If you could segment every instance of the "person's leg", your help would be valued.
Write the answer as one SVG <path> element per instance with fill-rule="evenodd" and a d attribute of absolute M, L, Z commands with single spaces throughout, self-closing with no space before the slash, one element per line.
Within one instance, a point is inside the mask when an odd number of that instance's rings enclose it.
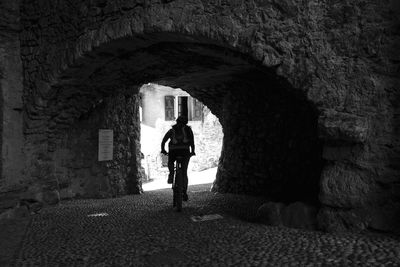
<path fill-rule="evenodd" d="M 174 163 L 176 159 L 175 155 L 173 154 L 175 153 L 169 153 L 168 158 L 168 166 L 169 172 L 168 179 L 168 183 L 171 184 L 173 183 L 174 171 Z"/>

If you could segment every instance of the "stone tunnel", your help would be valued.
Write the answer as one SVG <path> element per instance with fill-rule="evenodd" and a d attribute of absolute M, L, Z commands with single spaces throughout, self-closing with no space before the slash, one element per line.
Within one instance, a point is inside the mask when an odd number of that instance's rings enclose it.
<path fill-rule="evenodd" d="M 140 163 L 139 87 L 146 83 L 154 83 L 182 89 L 205 104 L 220 120 L 224 131 L 223 147 L 213 188 L 216 192 L 261 195 L 273 201 L 288 203 L 300 201 L 317 206 L 319 228 L 329 231 L 354 231 L 369 229 L 391 232 L 398 231 L 400 218 L 400 116 L 399 35 L 398 5 L 393 1 L 356 1 L 352 2 L 322 1 L 212 1 L 208 0 L 176 1 L 153 0 L 117 1 L 106 0 L 64 1 L 41 0 L 37 1 L 5 1 L 0 7 L 6 18 L 1 21 L 0 77 L 1 85 L 1 144 L 2 151 L 0 187 L 1 199 L 17 198 L 28 193 L 48 204 L 54 204 L 72 192 L 74 196 L 107 198 L 140 193 L 143 173 Z M 97 160 L 98 129 L 112 129 L 114 133 L 114 159 L 103 163 Z"/>

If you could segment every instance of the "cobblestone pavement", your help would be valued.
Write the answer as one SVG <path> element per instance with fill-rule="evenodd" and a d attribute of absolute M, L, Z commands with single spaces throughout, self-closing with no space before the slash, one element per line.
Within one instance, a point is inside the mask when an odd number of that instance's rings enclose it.
<path fill-rule="evenodd" d="M 190 201 L 186 203 L 182 213 L 173 212 L 171 205 L 172 194 L 170 189 L 147 192 L 144 194 L 104 200 L 79 200 L 64 202 L 60 205 L 44 209 L 41 214 L 33 217 L 23 239 L 19 252 L 15 254 L 13 265 L 18 266 L 158 266 L 162 265 L 181 266 L 400 266 L 400 239 L 395 237 L 376 235 L 342 234 L 336 235 L 283 228 L 271 227 L 243 220 L 245 218 L 251 220 L 257 206 L 262 203 L 262 199 L 226 194 L 214 194 L 208 191 L 209 185 L 190 186 Z M 220 214 L 225 218 L 195 223 L 189 218 L 193 215 L 216 214 Z"/>

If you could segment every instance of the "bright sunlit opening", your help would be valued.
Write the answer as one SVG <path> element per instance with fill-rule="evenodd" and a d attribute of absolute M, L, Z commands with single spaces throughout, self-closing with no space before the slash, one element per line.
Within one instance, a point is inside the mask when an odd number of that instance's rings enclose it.
<path fill-rule="evenodd" d="M 213 183 L 215 179 L 217 170 L 217 168 L 212 168 L 207 170 L 199 172 L 190 172 L 188 173 L 189 181 L 189 186 L 192 185 L 204 184 Z M 171 188 L 171 185 L 167 183 L 167 177 L 164 178 L 166 179 L 157 179 L 153 181 L 146 183 L 142 186 L 144 191 L 151 191 L 161 189 Z"/>
<path fill-rule="evenodd" d="M 188 126 L 192 129 L 196 146 L 196 156 L 192 157 L 188 167 L 189 185 L 207 184 L 211 183 L 215 180 L 218 162 L 221 154 L 223 139 L 223 130 L 219 120 L 204 103 L 195 98 L 183 89 L 149 83 L 142 86 L 140 90 L 140 112 L 141 128 L 140 141 L 142 156 L 141 165 L 146 175 L 143 180 L 143 190 L 147 191 L 171 188 L 171 185 L 167 183 L 167 177 L 169 172 L 167 167 L 168 157 L 160 154 L 161 149 L 160 145 L 164 136 L 176 122 L 176 118 L 181 115 L 185 115 L 188 119 Z M 169 146 L 168 141 L 164 147 L 168 152 Z"/>

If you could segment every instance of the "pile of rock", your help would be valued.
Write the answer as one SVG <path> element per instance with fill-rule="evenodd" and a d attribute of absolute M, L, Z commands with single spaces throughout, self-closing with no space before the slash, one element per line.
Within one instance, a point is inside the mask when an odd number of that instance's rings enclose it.
<path fill-rule="evenodd" d="M 300 202 L 295 202 L 288 205 L 278 202 L 267 202 L 260 206 L 257 211 L 257 217 L 258 221 L 272 226 L 282 226 L 292 228 L 302 229 L 309 230 L 317 230 L 317 208 L 313 206 Z"/>

